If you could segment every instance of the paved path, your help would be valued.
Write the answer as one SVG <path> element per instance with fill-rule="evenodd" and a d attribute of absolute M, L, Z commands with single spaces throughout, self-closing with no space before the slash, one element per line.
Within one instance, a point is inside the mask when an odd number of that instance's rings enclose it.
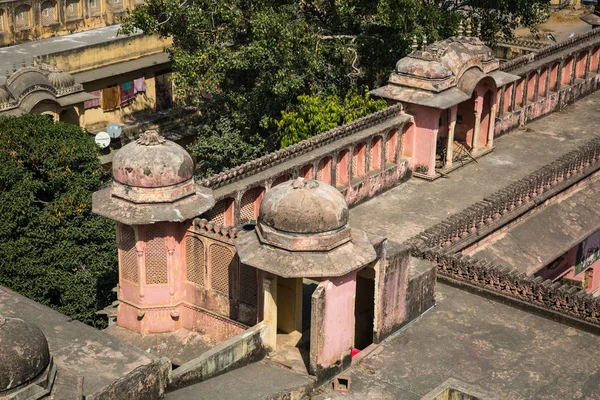
<path fill-rule="evenodd" d="M 418 400 L 452 378 L 465 383 L 470 389 L 492 394 L 498 399 L 537 399 L 552 400 L 600 398 L 600 337 L 540 317 L 443 284 L 438 284 L 437 295 L 438 305 L 400 334 L 390 339 L 358 365 L 345 372 L 351 376 L 351 394 L 334 393 L 328 386 L 321 389 L 315 400 L 337 399 L 384 400 Z"/>
<path fill-rule="evenodd" d="M 429 227 L 481 200 L 488 195 L 529 174 L 596 136 L 600 135 L 600 92 L 596 92 L 559 112 L 552 114 L 527 125 L 525 129 L 514 131 L 496 139 L 494 152 L 479 159 L 477 163 L 472 163 L 434 182 L 412 179 L 352 209 L 350 213 L 350 221 L 353 226 L 398 242 L 403 242 Z"/>

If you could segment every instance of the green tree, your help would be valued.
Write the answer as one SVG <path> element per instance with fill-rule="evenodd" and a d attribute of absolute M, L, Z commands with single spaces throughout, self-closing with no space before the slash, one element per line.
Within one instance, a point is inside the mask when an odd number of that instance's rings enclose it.
<path fill-rule="evenodd" d="M 111 300 L 111 290 L 117 282 L 117 254 L 114 224 L 110 220 L 91 214 L 91 194 L 107 181 L 107 176 L 98 158 L 98 149 L 91 137 L 79 127 L 62 123 L 55 123 L 46 115 L 26 115 L 19 117 L 0 117 L 0 284 L 85 323 L 102 326 L 104 321 L 94 313 Z"/>
<path fill-rule="evenodd" d="M 372 99 L 366 88 L 364 95 L 352 90 L 342 100 L 337 96 L 314 96 L 302 95 L 298 97 L 298 103 L 289 111 L 282 111 L 281 119 L 273 122 L 277 126 L 276 136 L 281 148 L 294 144 L 318 134 L 350 122 L 386 107 L 386 101 Z"/>
<path fill-rule="evenodd" d="M 550 0 L 463 0 L 458 2 L 456 6 L 451 8 L 450 12 L 460 13 L 471 18 L 476 22 L 481 24 L 481 35 L 484 41 L 492 43 L 495 42 L 498 36 L 512 37 L 514 29 L 520 26 L 530 27 L 534 31 L 536 26 L 546 21 L 549 16 L 550 4 Z M 443 7 L 444 1 L 438 1 L 439 5 Z"/>

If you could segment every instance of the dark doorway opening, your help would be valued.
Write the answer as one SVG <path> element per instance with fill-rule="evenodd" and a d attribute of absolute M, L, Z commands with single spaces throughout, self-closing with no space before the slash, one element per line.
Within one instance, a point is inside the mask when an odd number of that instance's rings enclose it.
<path fill-rule="evenodd" d="M 375 271 L 371 268 L 365 268 L 358 272 L 356 287 L 355 308 L 355 341 L 354 348 L 362 350 L 373 343 L 374 325 L 375 293 Z"/>

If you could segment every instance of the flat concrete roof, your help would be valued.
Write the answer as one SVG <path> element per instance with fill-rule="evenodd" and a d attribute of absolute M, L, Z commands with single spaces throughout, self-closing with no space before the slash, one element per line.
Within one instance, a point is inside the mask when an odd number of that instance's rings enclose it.
<path fill-rule="evenodd" d="M 101 331 L 70 318 L 56 311 L 18 294 L 0 285 L 0 315 L 7 317 L 22 319 L 26 322 L 37 325 L 46 336 L 52 356 L 59 369 L 64 369 L 83 377 L 83 395 L 89 395 L 112 384 L 120 378 L 140 367 L 152 363 L 153 356 L 126 344 Z"/>
<path fill-rule="evenodd" d="M 521 272 L 532 275 L 546 266 L 573 247 L 600 229 L 600 209 L 597 205 L 600 194 L 600 176 L 596 176 L 593 180 L 562 198 L 547 205 L 537 212 L 529 214 L 522 220 L 490 240 L 478 245 L 473 251 L 468 254 L 507 266 L 512 266 Z"/>
<path fill-rule="evenodd" d="M 437 289 L 437 306 L 411 325 L 400 334 L 388 340 L 356 366 L 345 372 L 351 376 L 351 393 L 337 393 L 332 391 L 329 385 L 323 386 L 323 393 L 312 398 L 319 400 L 334 399 L 418 400 L 452 378 L 499 399 L 600 399 L 600 337 L 438 282 Z"/>
<path fill-rule="evenodd" d="M 118 31 L 122 25 L 118 24 L 62 36 L 53 37 L 0 48 L 0 74 L 3 76 L 6 70 L 12 71 L 13 63 L 18 69 L 21 65 L 24 58 L 27 65 L 30 65 L 32 57 L 55 53 L 113 41 L 124 36 L 117 36 Z M 141 34 L 141 33 L 131 35 L 133 36 Z"/>

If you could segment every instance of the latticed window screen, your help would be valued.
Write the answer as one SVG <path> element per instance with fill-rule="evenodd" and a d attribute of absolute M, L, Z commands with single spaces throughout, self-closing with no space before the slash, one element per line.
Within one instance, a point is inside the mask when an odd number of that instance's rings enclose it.
<path fill-rule="evenodd" d="M 164 241 L 165 234 L 163 229 L 157 226 L 153 226 L 148 229 L 146 236 L 145 264 L 146 268 L 146 284 L 164 284 L 168 283 L 167 252 Z"/>
<path fill-rule="evenodd" d="M 186 276 L 186 280 L 200 286 L 204 286 L 205 265 L 204 244 L 201 239 L 194 236 L 187 236 L 185 246 L 186 244 L 186 268 L 187 272 Z"/>
<path fill-rule="evenodd" d="M 258 207 L 257 200 L 263 191 L 263 187 L 256 187 L 249 190 L 243 195 L 241 199 L 240 212 L 240 224 L 244 224 L 256 219 L 257 215 Z"/>
<path fill-rule="evenodd" d="M 103 12 L 102 11 L 102 0 L 89 0 L 89 9 L 91 14 L 95 14 Z"/>
<path fill-rule="evenodd" d="M 234 258 L 233 252 L 225 246 L 217 244 L 210 245 L 211 273 L 211 285 L 212 289 L 225 295 L 229 296 L 229 291 L 230 277 L 233 267 L 232 263 Z"/>
<path fill-rule="evenodd" d="M 120 234 L 119 249 L 121 257 L 121 270 L 122 278 L 131 282 L 137 284 L 139 280 L 138 275 L 138 268 L 135 233 L 132 227 L 125 225 L 120 225 Z"/>
<path fill-rule="evenodd" d="M 49 24 L 56 21 L 57 20 L 56 15 L 55 5 L 53 1 L 49 0 L 48 0 L 41 3 L 41 23 L 44 25 Z"/>
<path fill-rule="evenodd" d="M 290 175 L 288 174 L 283 174 L 275 179 L 272 185 L 272 187 L 274 187 L 291 179 Z"/>
<path fill-rule="evenodd" d="M 206 218 L 209 220 L 222 225 L 225 225 L 225 214 L 228 210 L 231 203 L 231 199 L 223 199 L 216 204 L 210 211 L 206 213 Z"/>
<path fill-rule="evenodd" d="M 256 269 L 250 266 L 244 264 L 240 264 L 240 300 L 245 303 L 253 305 L 256 305 L 257 301 L 257 273 Z"/>
<path fill-rule="evenodd" d="M 363 142 L 355 147 L 354 152 L 353 150 L 352 164 L 353 176 L 358 176 L 362 177 L 364 174 L 364 150 L 366 146 Z"/>
<path fill-rule="evenodd" d="M 67 0 L 66 5 L 66 14 L 67 18 L 76 18 L 80 16 L 80 0 Z"/>
<path fill-rule="evenodd" d="M 30 25 L 30 7 L 27 5 L 20 5 L 15 8 L 15 26 L 16 28 L 20 28 L 29 27 Z"/>
<path fill-rule="evenodd" d="M 327 157 L 319 161 L 317 168 L 317 173 L 316 180 L 326 183 L 330 184 L 330 163 L 331 157 Z"/>

